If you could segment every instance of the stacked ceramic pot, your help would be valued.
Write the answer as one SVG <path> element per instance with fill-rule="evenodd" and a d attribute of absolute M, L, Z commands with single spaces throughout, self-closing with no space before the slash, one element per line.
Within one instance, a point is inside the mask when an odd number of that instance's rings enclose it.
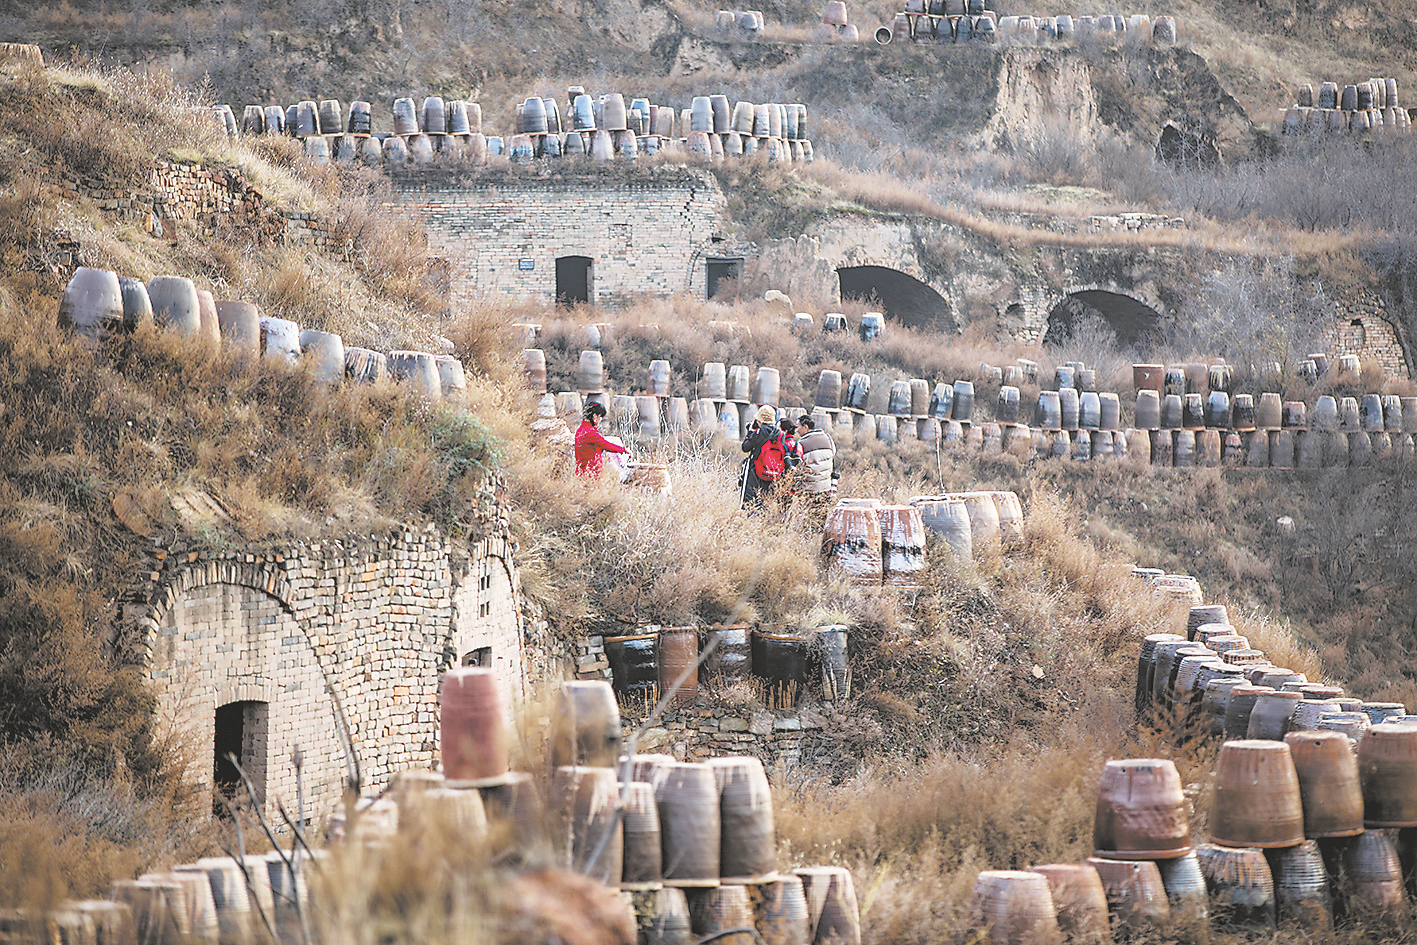
<path fill-rule="evenodd" d="M 1195 364 L 1178 365 L 1134 364 L 1133 369 L 1136 398 L 1133 427 L 1126 435 L 1132 454 L 1141 461 L 1161 466 L 1238 466 L 1282 469 L 1357 466 L 1388 460 L 1410 463 L 1414 460 L 1413 436 L 1417 431 L 1417 399 L 1372 393 L 1357 397 L 1318 396 L 1311 408 L 1304 400 L 1283 400 L 1277 392 L 1262 392 L 1257 402 L 1250 394 L 1230 394 L 1230 366 Z M 1301 362 L 1300 375 L 1316 381 L 1328 375 L 1328 356 L 1315 352 Z M 1351 370 L 1341 357 L 1339 375 Z"/>
<path fill-rule="evenodd" d="M 459 405 L 465 403 L 466 381 L 462 361 L 450 355 L 416 351 L 381 352 L 345 344 L 339 334 L 303 328 L 291 320 L 262 314 L 257 305 L 237 300 L 216 299 L 186 277 L 158 276 L 146 282 L 80 266 L 62 294 L 58 323 L 94 340 L 131 330 L 148 321 L 190 339 L 189 354 L 210 358 L 219 347 L 229 353 L 238 367 L 250 367 L 262 359 L 300 367 L 323 384 L 374 383 L 388 377 L 424 399 Z M 532 372 L 531 359 L 526 359 L 527 371 Z"/>
<path fill-rule="evenodd" d="M 1399 104 L 1397 79 L 1392 78 L 1374 78 L 1341 87 L 1334 82 L 1321 82 L 1316 94 L 1313 84 L 1304 84 L 1297 89 L 1294 102 L 1282 111 L 1280 126 L 1284 135 L 1323 134 L 1385 135 L 1404 134 L 1411 132 L 1411 120 L 1407 109 Z"/>

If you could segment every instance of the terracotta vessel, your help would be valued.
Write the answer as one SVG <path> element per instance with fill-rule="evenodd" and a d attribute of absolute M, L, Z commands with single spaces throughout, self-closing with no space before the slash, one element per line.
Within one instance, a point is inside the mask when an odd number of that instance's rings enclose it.
<path fill-rule="evenodd" d="M 1173 762 L 1165 759 L 1127 759 L 1107 762 L 1099 786 L 1094 831 L 1095 855 L 1117 859 L 1153 859 L 1183 856 L 1192 849 L 1188 813 L 1179 775 Z"/>
<path fill-rule="evenodd" d="M 1263 851 L 1255 848 L 1236 848 L 1206 844 L 1196 850 L 1209 889 L 1213 920 L 1219 928 L 1246 930 L 1273 930 L 1276 925 L 1276 906 L 1272 875 Z"/>
<path fill-rule="evenodd" d="M 1215 768 L 1216 790 L 1210 825 L 1213 841 L 1227 846 L 1272 848 L 1296 845 L 1304 841 L 1302 807 L 1298 780 L 1289 746 L 1283 742 L 1251 739 L 1223 743 Z"/>
<path fill-rule="evenodd" d="M 1316 730 L 1291 732 L 1283 739 L 1289 745 L 1299 783 L 1306 836 L 1313 838 L 1354 836 L 1364 830 L 1364 806 L 1357 764 L 1348 737 L 1338 732 Z"/>
<path fill-rule="evenodd" d="M 1358 745 L 1358 766 L 1365 807 L 1365 822 L 1368 827 L 1417 827 L 1417 722 L 1385 722 L 1370 727 Z"/>
<path fill-rule="evenodd" d="M 1144 860 L 1129 861 L 1092 857 L 1085 862 L 1096 870 L 1105 890 L 1109 909 L 1121 925 L 1136 928 L 1164 924 L 1170 920 L 1170 907 L 1156 862 Z"/>
<path fill-rule="evenodd" d="M 1047 880 L 1057 917 L 1058 928 L 1067 941 L 1098 944 L 1111 941 L 1106 892 L 1095 868 L 1089 865 L 1069 864 L 1051 864 L 1033 867 L 1031 871 L 1043 875 Z"/>
<path fill-rule="evenodd" d="M 978 873 L 971 902 L 971 926 L 984 930 L 988 941 L 1000 945 L 1056 945 L 1062 940 L 1047 878 L 1039 873 L 1008 870 L 986 870 Z"/>

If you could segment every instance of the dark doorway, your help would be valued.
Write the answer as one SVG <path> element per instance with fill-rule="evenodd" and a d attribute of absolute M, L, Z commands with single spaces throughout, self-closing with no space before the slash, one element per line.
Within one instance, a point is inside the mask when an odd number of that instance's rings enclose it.
<path fill-rule="evenodd" d="M 952 331 L 956 326 L 949 303 L 932 287 L 899 270 L 876 266 L 841 267 L 838 271 L 841 298 L 863 300 L 878 299 L 885 315 L 906 326 Z"/>
<path fill-rule="evenodd" d="M 1102 290 L 1085 290 L 1071 294 L 1058 303 L 1048 315 L 1044 344 L 1065 344 L 1081 332 L 1086 332 L 1089 324 L 1104 324 L 1114 334 L 1119 345 L 1130 346 L 1155 339 L 1162 328 L 1162 316 L 1155 309 L 1126 295 Z"/>
<path fill-rule="evenodd" d="M 727 287 L 723 284 L 727 282 L 737 283 L 740 279 L 743 261 L 740 257 L 733 259 L 710 259 L 706 261 L 706 298 L 711 299 L 717 297 Z"/>
<path fill-rule="evenodd" d="M 556 302 L 563 305 L 578 304 L 588 304 L 593 301 L 593 259 L 585 256 L 565 256 L 556 258 Z"/>
<path fill-rule="evenodd" d="M 221 705 L 215 710 L 214 741 L 214 808 L 220 815 L 231 812 L 226 802 L 235 802 L 246 797 L 237 763 L 251 781 L 258 804 L 263 798 L 265 774 L 265 741 L 268 704 L 264 702 L 240 701 Z"/>
<path fill-rule="evenodd" d="M 464 654 L 462 660 L 463 667 L 491 667 L 492 663 L 492 648 L 489 646 L 476 648 Z"/>

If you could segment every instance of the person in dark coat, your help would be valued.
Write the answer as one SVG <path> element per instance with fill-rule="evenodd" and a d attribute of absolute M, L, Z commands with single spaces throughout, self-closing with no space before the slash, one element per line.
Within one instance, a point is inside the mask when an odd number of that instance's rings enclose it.
<path fill-rule="evenodd" d="M 776 483 L 759 478 L 755 469 L 755 463 L 766 444 L 782 436 L 776 422 L 776 412 L 773 407 L 766 405 L 760 407 L 742 444 L 742 451 L 749 455 L 744 467 L 742 487 L 742 507 L 762 506 L 764 495 Z"/>
<path fill-rule="evenodd" d="M 779 428 L 782 432 L 783 443 L 786 455 L 786 468 L 790 470 L 796 468 L 802 461 L 802 451 L 796 433 L 796 426 L 789 418 L 785 417 L 778 421 Z"/>

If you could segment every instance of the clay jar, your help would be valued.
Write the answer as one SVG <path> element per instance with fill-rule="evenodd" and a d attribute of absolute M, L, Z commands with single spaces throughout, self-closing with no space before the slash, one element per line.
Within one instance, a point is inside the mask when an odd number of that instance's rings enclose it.
<path fill-rule="evenodd" d="M 466 667 L 449 670 L 444 676 L 441 703 L 441 735 L 443 770 L 449 780 L 479 781 L 501 777 L 507 773 L 509 748 L 506 714 L 500 684 L 494 672 L 489 669 Z"/>
<path fill-rule="evenodd" d="M 1189 818 L 1180 778 L 1174 764 L 1167 759 L 1126 759 L 1110 761 L 1105 766 L 1099 787 L 1094 830 L 1095 856 L 1117 859 L 1152 859 L 1178 857 L 1192 851 Z"/>
<path fill-rule="evenodd" d="M 1390 722 L 1371 726 L 1359 744 L 1358 767 L 1365 807 L 1365 821 L 1368 828 L 1417 826 L 1417 722 Z"/>
<path fill-rule="evenodd" d="M 563 681 L 555 706 L 552 729 L 552 761 L 557 766 L 585 765 L 595 767 L 612 767 L 615 763 L 621 747 L 621 729 L 620 716 L 614 692 L 609 682 L 595 681 Z"/>
<path fill-rule="evenodd" d="M 1299 731 L 1287 733 L 1284 740 L 1289 745 L 1300 787 L 1305 834 L 1312 838 L 1353 836 L 1363 831 L 1364 809 L 1357 764 L 1346 735 L 1330 731 Z"/>
<path fill-rule="evenodd" d="M 1206 844 L 1198 848 L 1197 854 L 1209 890 L 1212 915 L 1217 927 L 1227 930 L 1274 930 L 1276 922 L 1276 907 L 1273 879 L 1266 857 L 1261 850 L 1249 848 L 1235 848 Z"/>
<path fill-rule="evenodd" d="M 861 945 L 860 913 L 851 873 L 842 867 L 822 866 L 799 868 L 793 872 L 801 878 L 808 903 L 811 926 L 815 929 L 813 941 L 819 942 L 836 941 L 844 945 Z"/>
<path fill-rule="evenodd" d="M 1252 710 L 1247 729 L 1247 739 L 1283 740 L 1298 702 L 1302 701 L 1302 694 L 1297 692 L 1277 691 L 1262 694 L 1258 697 Z"/>
<path fill-rule="evenodd" d="M 1104 887 L 1109 909 L 1120 925 L 1137 928 L 1166 923 L 1172 916 L 1164 885 L 1157 864 L 1151 861 L 1127 861 L 1090 857 L 1086 863 L 1095 869 Z"/>
<path fill-rule="evenodd" d="M 1056 912 L 1046 877 L 1037 873 L 1009 870 L 985 870 L 978 873 L 971 903 L 971 925 L 986 930 L 988 941 L 1002 945 L 1043 945 L 1060 941 Z"/>
<path fill-rule="evenodd" d="M 1232 847 L 1276 848 L 1296 845 L 1304 841 L 1302 806 L 1299 784 L 1289 746 L 1283 742 L 1255 739 L 1243 739 L 1223 744 L 1215 768 L 1216 793 L 1210 821 L 1212 839 L 1217 843 Z"/>
<path fill-rule="evenodd" d="M 704 764 L 669 763 L 661 766 L 656 773 L 654 785 L 660 823 L 664 880 L 667 886 L 718 886 L 720 871 L 720 817 L 718 785 L 712 769 Z"/>
<path fill-rule="evenodd" d="M 1159 429 L 1161 425 L 1161 404 L 1159 396 L 1155 390 L 1149 388 L 1138 391 L 1135 409 L 1135 424 L 1138 429 L 1149 430 Z"/>
<path fill-rule="evenodd" d="M 1052 864 L 1033 867 L 1031 871 L 1046 877 L 1057 918 L 1058 930 L 1070 941 L 1102 942 L 1111 938 L 1106 893 L 1096 869 L 1090 865 L 1070 864 Z"/>
<path fill-rule="evenodd" d="M 708 764 L 713 770 L 720 794 L 720 873 L 726 883 L 762 882 L 775 873 L 775 838 L 771 789 L 761 761 L 752 756 L 732 756 L 711 759 Z"/>

